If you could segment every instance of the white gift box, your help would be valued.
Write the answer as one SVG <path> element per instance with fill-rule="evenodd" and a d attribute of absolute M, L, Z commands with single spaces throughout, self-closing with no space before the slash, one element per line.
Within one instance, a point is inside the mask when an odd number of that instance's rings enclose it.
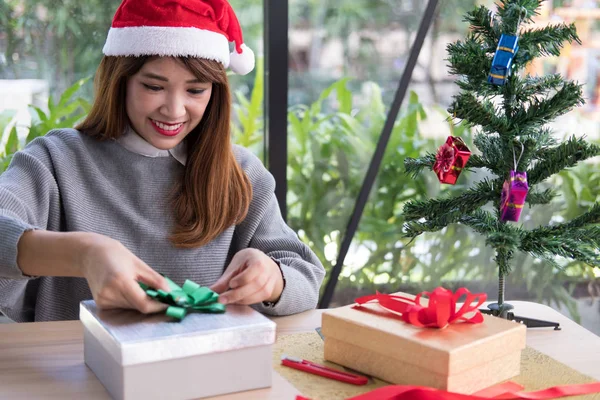
<path fill-rule="evenodd" d="M 99 310 L 92 299 L 80 303 L 80 316 L 84 329 L 84 361 L 115 399 L 192 399 L 260 388 L 271 387 L 272 357 L 272 347 L 276 337 L 276 324 L 248 306 L 228 305 L 225 314 L 212 314 L 190 313 L 180 323 L 162 314 L 146 315 L 130 310 Z"/>

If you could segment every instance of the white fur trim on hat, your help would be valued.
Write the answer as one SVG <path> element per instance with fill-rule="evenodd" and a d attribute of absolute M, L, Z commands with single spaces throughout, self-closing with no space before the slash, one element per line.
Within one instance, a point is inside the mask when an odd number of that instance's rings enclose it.
<path fill-rule="evenodd" d="M 224 35 L 211 31 L 188 27 L 158 27 L 143 26 L 139 27 L 110 28 L 104 48 L 103 53 L 108 56 L 138 56 L 147 55 L 170 56 L 188 56 L 209 59 L 221 62 L 227 68 L 230 62 L 229 43 Z M 242 55 L 247 54 L 244 49 Z"/>
<path fill-rule="evenodd" d="M 234 50 L 230 55 L 230 67 L 232 71 L 238 74 L 242 75 L 246 75 L 254 69 L 255 63 L 255 57 L 253 51 L 248 47 L 244 44 L 241 45 L 242 52 L 241 54 Z"/>

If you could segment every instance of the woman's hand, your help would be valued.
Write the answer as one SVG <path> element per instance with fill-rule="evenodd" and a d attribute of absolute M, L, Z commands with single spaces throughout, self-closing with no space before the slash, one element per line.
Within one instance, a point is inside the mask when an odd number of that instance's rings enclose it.
<path fill-rule="evenodd" d="M 241 304 L 248 305 L 263 302 L 263 301 L 274 302 L 278 300 L 281 295 L 284 286 L 282 273 L 279 267 L 272 259 L 262 252 L 256 249 L 248 248 L 236 253 L 223 275 L 209 288 L 220 294 L 219 298 L 219 302 L 225 304 Z"/>
<path fill-rule="evenodd" d="M 99 308 L 104 309 L 122 308 L 129 309 L 135 309 L 146 314 L 162 311 L 168 306 L 150 298 L 139 285 L 138 281 L 146 284 L 151 287 L 168 291 L 170 290 L 165 278 L 151 268 L 119 242 L 106 236 L 94 234 L 86 242 L 80 260 L 80 266 L 82 274 L 86 278 L 95 301 Z"/>

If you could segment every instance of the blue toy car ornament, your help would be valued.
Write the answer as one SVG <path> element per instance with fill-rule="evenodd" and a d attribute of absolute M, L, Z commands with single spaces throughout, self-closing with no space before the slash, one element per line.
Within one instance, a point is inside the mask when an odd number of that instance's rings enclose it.
<path fill-rule="evenodd" d="M 512 62 L 514 56 L 518 50 L 518 37 L 516 36 L 502 34 L 493 59 L 491 70 L 488 77 L 488 82 L 497 85 L 503 85 L 510 72 L 510 69 Z"/>

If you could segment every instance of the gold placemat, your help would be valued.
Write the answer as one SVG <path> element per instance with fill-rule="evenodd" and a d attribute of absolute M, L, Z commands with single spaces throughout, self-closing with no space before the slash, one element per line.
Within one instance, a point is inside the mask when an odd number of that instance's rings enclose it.
<path fill-rule="evenodd" d="M 344 399 L 371 391 L 377 388 L 390 384 L 374 378 L 365 386 L 355 386 L 300 371 L 281 365 L 281 354 L 301 358 L 342 370 L 345 368 L 323 360 L 323 342 L 317 332 L 311 332 L 278 336 L 274 349 L 273 360 L 275 370 L 285 378 L 305 396 L 309 397 L 313 400 L 329 400 Z M 527 347 L 522 353 L 521 374 L 511 380 L 524 386 L 527 391 L 539 390 L 559 385 L 589 383 L 596 381 L 592 378 L 584 375 L 549 357 L 531 348 Z M 600 400 L 600 394 L 566 397 L 570 400 L 575 399 Z"/>

